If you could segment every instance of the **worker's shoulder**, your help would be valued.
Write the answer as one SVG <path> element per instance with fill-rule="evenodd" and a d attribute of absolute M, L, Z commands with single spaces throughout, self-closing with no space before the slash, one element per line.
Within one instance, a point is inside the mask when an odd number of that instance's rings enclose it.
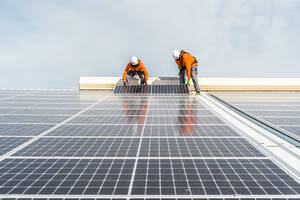
<path fill-rule="evenodd" d="M 183 55 L 184 60 L 185 59 L 189 59 L 194 57 L 188 52 L 185 52 Z"/>

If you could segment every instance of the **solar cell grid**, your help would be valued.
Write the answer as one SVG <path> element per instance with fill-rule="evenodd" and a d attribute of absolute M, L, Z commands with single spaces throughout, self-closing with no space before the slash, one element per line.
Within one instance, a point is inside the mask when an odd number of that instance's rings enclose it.
<path fill-rule="evenodd" d="M 0 137 L 0 155 L 3 155 L 17 147 L 24 143 L 30 139 L 29 137 Z"/>
<path fill-rule="evenodd" d="M 121 116 L 79 116 L 73 119 L 66 124 L 143 124 L 145 120 L 145 115 L 123 116 L 119 115 Z"/>
<path fill-rule="evenodd" d="M 117 86 L 115 87 L 113 92 L 116 93 L 137 93 L 141 94 L 146 93 L 166 93 L 164 94 L 171 93 L 189 93 L 189 89 L 187 85 L 145 85 L 131 85 L 129 86 Z"/>
<path fill-rule="evenodd" d="M 10 159 L 6 159 L 0 162 L 0 194 L 61 194 L 78 195 L 82 194 L 107 195 L 113 195 L 127 194 L 133 167 L 135 161 L 130 159 L 103 159 L 105 160 L 97 159 L 96 160 L 90 159 Z"/>
<path fill-rule="evenodd" d="M 51 115 L 53 116 L 34 115 L 28 116 L 30 115 L 23 115 L 19 114 L 21 115 L 0 115 L 0 123 L 58 123 L 63 121 L 69 117 L 67 116 L 59 116 Z"/>
<path fill-rule="evenodd" d="M 65 108 L 73 108 L 77 109 L 81 108 L 85 108 L 91 105 L 90 103 L 79 103 L 81 104 L 73 103 L 64 104 L 62 103 L 41 103 L 39 104 L 35 104 L 30 106 L 30 107 L 37 108 L 58 108 L 56 109 Z"/>
<path fill-rule="evenodd" d="M 77 113 L 83 109 L 41 109 L 33 108 L 29 108 L 27 109 L 17 109 L 12 113 L 15 114 L 41 114 L 54 115 L 59 114 L 72 115 Z"/>
<path fill-rule="evenodd" d="M 265 104 L 267 105 L 245 105 L 247 104 L 241 105 L 241 104 L 237 106 L 240 108 L 250 110 L 256 110 L 277 111 L 284 110 L 289 111 L 300 110 L 300 106 L 288 105 L 283 106 L 271 105 Z"/>
<path fill-rule="evenodd" d="M 300 126 L 279 126 L 282 128 L 295 134 L 299 136 L 300 136 Z"/>
<path fill-rule="evenodd" d="M 251 113 L 255 115 L 256 116 L 260 117 L 267 116 L 271 116 L 275 117 L 276 116 L 281 117 L 279 116 L 284 116 L 299 117 L 300 115 L 300 111 L 251 111 L 253 110 L 249 111 Z"/>
<path fill-rule="evenodd" d="M 130 109 L 126 110 L 122 109 L 115 110 L 111 109 L 90 109 L 88 110 L 81 115 L 145 115 L 146 112 L 147 114 L 147 110 L 143 109 Z"/>
<path fill-rule="evenodd" d="M 38 135 L 54 126 L 55 125 L 39 124 L 0 124 L 0 135 L 4 135 L 11 136 L 15 135 L 18 136 L 33 136 Z"/>
<path fill-rule="evenodd" d="M 17 109 L 11 108 L 0 108 L 0 114 L 7 114 L 15 112 Z"/>
<path fill-rule="evenodd" d="M 191 110 L 206 109 L 206 107 L 202 105 L 198 104 L 192 104 L 188 105 L 182 104 L 175 105 L 169 104 L 150 104 L 149 107 L 149 109 L 161 110 L 166 109 L 176 110 L 179 109 L 187 109 L 187 108 Z"/>
<path fill-rule="evenodd" d="M 13 156 L 47 157 L 135 157 L 138 150 L 138 146 L 140 139 L 136 138 L 40 138 L 28 146 L 24 147 L 19 151 L 13 154 Z"/>
<path fill-rule="evenodd" d="M 220 118 L 213 116 L 207 116 L 203 117 L 199 116 L 188 115 L 186 116 L 148 116 L 147 119 L 146 123 L 149 124 L 226 124 Z"/>
<path fill-rule="evenodd" d="M 147 115 L 168 115 L 172 116 L 185 115 L 194 115 L 203 116 L 214 115 L 212 112 L 206 109 L 198 110 L 183 109 L 179 110 L 148 110 L 148 113 L 146 109 L 120 109 L 90 109 L 85 112 L 81 115 L 145 115 L 147 112 Z M 135 107 L 133 106 L 134 107 L 129 107 L 131 108 Z"/>
<path fill-rule="evenodd" d="M 142 157 L 266 157 L 243 138 L 185 138 L 143 138 L 139 156 Z"/>
<path fill-rule="evenodd" d="M 300 117 L 289 117 L 285 118 L 281 117 L 260 117 L 263 119 L 276 125 L 300 125 Z"/>
<path fill-rule="evenodd" d="M 141 130 L 141 126 L 139 125 L 129 125 L 125 124 L 127 125 L 64 125 L 54 130 L 47 134 L 47 136 L 140 136 L 142 131 Z"/>
<path fill-rule="evenodd" d="M 148 125 L 146 124 L 144 131 L 144 136 L 193 136 L 205 136 L 209 137 L 220 136 L 240 136 L 239 134 L 227 125 L 185 125 L 187 124 L 179 125 Z"/>
<path fill-rule="evenodd" d="M 139 195 L 221 195 L 249 195 L 253 194 L 257 195 L 278 194 L 299 194 L 300 185 L 270 160 L 266 159 L 193 159 L 139 159 L 134 179 L 132 194 Z"/>

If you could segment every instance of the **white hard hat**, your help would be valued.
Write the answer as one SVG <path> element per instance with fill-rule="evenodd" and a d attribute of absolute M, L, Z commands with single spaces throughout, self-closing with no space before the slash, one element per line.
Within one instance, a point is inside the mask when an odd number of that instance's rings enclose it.
<path fill-rule="evenodd" d="M 130 60 L 131 65 L 137 65 L 138 63 L 138 58 L 134 56 L 132 56 Z"/>
<path fill-rule="evenodd" d="M 173 54 L 174 59 L 179 59 L 180 53 L 180 51 L 179 50 L 175 50 L 174 49 Z"/>

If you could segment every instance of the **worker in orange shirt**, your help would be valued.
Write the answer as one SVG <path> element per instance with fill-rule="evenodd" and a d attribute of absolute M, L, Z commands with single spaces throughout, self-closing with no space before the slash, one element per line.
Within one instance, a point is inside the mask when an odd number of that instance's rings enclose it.
<path fill-rule="evenodd" d="M 146 84 L 147 86 L 148 77 L 148 73 L 144 65 L 143 64 L 137 57 L 133 56 L 134 57 L 131 57 L 130 61 L 127 66 L 123 74 L 123 79 L 124 85 L 130 85 L 132 84 L 131 81 L 135 75 L 138 75 L 141 81 L 141 84 Z"/>
<path fill-rule="evenodd" d="M 190 53 L 183 51 L 185 50 L 178 51 L 180 50 L 174 50 L 173 52 L 173 56 L 178 66 L 180 79 L 180 84 L 185 84 L 186 78 L 185 76 L 187 76 L 187 85 L 190 85 L 190 78 L 191 80 L 192 78 L 196 93 L 196 94 L 200 94 L 200 90 L 198 82 L 198 63 L 195 57 L 193 57 Z"/>

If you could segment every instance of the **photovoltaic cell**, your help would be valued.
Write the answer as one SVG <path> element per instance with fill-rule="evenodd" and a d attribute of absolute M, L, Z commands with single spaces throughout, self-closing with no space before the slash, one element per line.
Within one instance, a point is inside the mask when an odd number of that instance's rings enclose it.
<path fill-rule="evenodd" d="M 134 179 L 132 194 L 137 195 L 224 195 L 264 195 L 299 194 L 300 185 L 270 160 L 266 159 L 178 159 L 139 159 Z"/>
<path fill-rule="evenodd" d="M 236 94 L 216 93 L 215 95 L 220 98 L 233 105 L 234 106 L 238 106 L 238 108 L 249 113 L 255 117 L 266 122 L 271 123 L 274 127 L 279 126 L 289 132 L 289 135 L 296 137 L 299 137 L 300 134 L 297 128 L 297 126 L 300 126 L 300 108 L 299 93 L 265 93 L 255 94 L 250 93 Z M 252 94 L 252 99 L 248 98 Z M 295 126 L 296 128 L 292 128 Z"/>
<path fill-rule="evenodd" d="M 44 124 L 0 124 L 0 135 L 13 136 L 33 136 L 38 135 L 49 129 L 55 125 L 51 124 L 52 125 Z"/>
<path fill-rule="evenodd" d="M 77 113 L 83 109 L 35 109 L 37 108 L 33 109 L 32 108 L 28 109 L 19 109 L 12 113 L 15 114 L 45 114 L 49 115 L 50 114 L 54 115 L 59 114 L 68 115 L 72 115 Z"/>
<path fill-rule="evenodd" d="M 146 85 L 148 86 L 142 85 L 131 85 L 129 86 L 116 86 L 114 90 L 114 93 L 155 93 L 189 93 L 189 89 L 187 85 Z"/>
<path fill-rule="evenodd" d="M 279 126 L 282 128 L 295 134 L 299 136 L 300 136 L 300 126 Z"/>
<path fill-rule="evenodd" d="M 65 125 L 61 126 L 54 130 L 48 133 L 47 136 L 140 136 L 142 132 L 142 126 L 140 125 L 129 125 L 125 124 L 127 125 Z"/>
<path fill-rule="evenodd" d="M 266 157 L 243 138 L 143 138 L 139 155 L 141 157 Z"/>
<path fill-rule="evenodd" d="M 149 124 L 225 124 L 220 118 L 213 116 L 202 117 L 200 116 L 189 115 L 185 116 L 148 116 L 147 119 L 146 123 Z"/>
<path fill-rule="evenodd" d="M 32 144 L 23 148 L 17 152 L 12 155 L 15 156 L 20 156 L 43 157 L 81 157 L 135 157 L 137 153 L 140 139 L 136 138 L 40 138 L 32 143 Z"/>
<path fill-rule="evenodd" d="M 137 116 L 79 116 L 69 121 L 67 124 L 143 124 L 145 120 L 145 115 L 139 115 L 141 116 L 135 115 Z"/>
<path fill-rule="evenodd" d="M 127 195 L 133 168 L 135 161 L 130 159 L 94 159 L 41 159 L 6 159 L 0 162 L 0 194 L 59 194 L 80 195 L 84 194 L 89 195 L 118 195 L 125 194 Z"/>
<path fill-rule="evenodd" d="M 67 116 L 52 116 L 34 115 L 23 115 L 19 114 L 21 115 L 0 115 L 0 123 L 58 123 L 63 121 L 69 117 Z"/>
<path fill-rule="evenodd" d="M 29 137 L 0 137 L 0 155 L 6 154 L 7 153 L 17 147 L 21 145 L 30 139 Z"/>
<path fill-rule="evenodd" d="M 147 125 L 146 123 L 143 136 L 186 136 L 190 137 L 205 136 L 209 137 L 222 136 L 240 136 L 239 134 L 227 125 L 202 125 L 186 124 L 168 125 L 170 124 L 162 125 Z"/>

